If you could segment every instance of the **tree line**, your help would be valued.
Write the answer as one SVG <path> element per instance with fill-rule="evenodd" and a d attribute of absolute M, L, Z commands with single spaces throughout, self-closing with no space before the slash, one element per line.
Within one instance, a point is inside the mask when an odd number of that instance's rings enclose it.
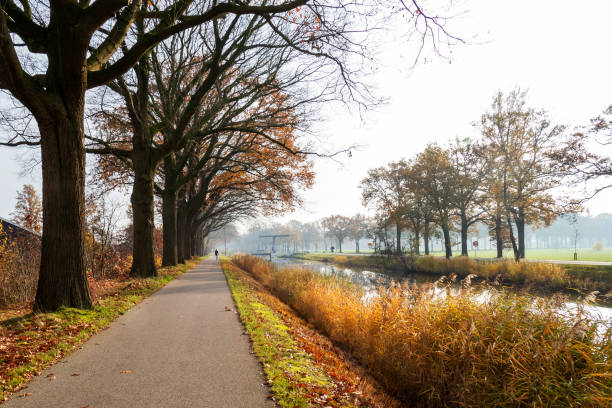
<path fill-rule="evenodd" d="M 87 2 L 3 0 L 0 4 L 0 88 L 10 95 L 14 109 L 2 109 L 2 121 L 8 135 L 2 143 L 6 146 L 31 146 L 40 149 L 42 168 L 42 196 L 43 226 L 40 270 L 34 305 L 36 311 L 54 310 L 62 306 L 89 308 L 92 303 L 87 283 L 86 246 L 86 154 L 98 155 L 94 177 L 102 194 L 116 186 L 130 189 L 133 224 L 133 258 L 130 272 L 137 277 L 156 275 L 153 252 L 156 197 L 161 200 L 164 235 L 163 265 L 171 265 L 192 255 L 205 236 L 236 217 L 249 215 L 260 209 L 268 214 L 296 203 L 296 186 L 308 185 L 311 175 L 307 162 L 308 144 L 297 139 L 308 132 L 308 124 L 320 104 L 334 99 L 367 107 L 376 102 L 362 78 L 372 60 L 365 43 L 368 32 L 400 17 L 421 42 L 438 51 L 437 42 L 462 42 L 448 32 L 447 19 L 419 3 L 378 0 L 367 4 L 344 1 L 288 0 L 263 2 L 170 0 L 102 0 Z"/>
<path fill-rule="evenodd" d="M 395 243 L 390 243 L 398 253 L 403 251 L 401 241 L 402 231 L 409 231 L 413 242 L 408 249 L 419 255 L 420 239 L 424 242 L 425 255 L 429 253 L 429 242 L 434 232 L 441 231 L 446 258 L 453 256 L 451 231 L 459 230 L 462 256 L 468 256 L 468 232 L 479 223 L 485 224 L 497 250 L 497 257 L 502 257 L 504 248 L 511 247 L 516 261 L 525 257 L 526 239 L 526 226 L 536 228 L 550 225 L 559 215 L 577 213 L 586 199 L 571 191 L 563 191 L 562 186 L 573 186 L 600 176 L 610 176 L 610 158 L 593 152 L 588 142 L 605 133 L 609 144 L 611 111 L 608 107 L 603 116 L 593 120 L 594 126 L 584 131 L 569 133 L 565 126 L 552 124 L 546 111 L 527 106 L 527 93 L 518 88 L 506 94 L 500 92 L 495 95 L 489 108 L 474 125 L 481 137 L 474 139 L 457 139 L 445 146 L 431 143 L 413 158 L 390 163 L 385 166 L 369 170 L 361 185 L 363 204 L 375 210 L 377 223 L 384 232 L 393 225 L 396 231 Z"/>

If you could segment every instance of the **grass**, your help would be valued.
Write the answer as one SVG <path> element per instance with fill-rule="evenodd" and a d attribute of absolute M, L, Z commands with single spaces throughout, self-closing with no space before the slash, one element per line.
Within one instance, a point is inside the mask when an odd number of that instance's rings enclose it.
<path fill-rule="evenodd" d="M 468 277 L 463 283 L 464 289 L 455 294 L 446 290 L 446 296 L 433 296 L 437 288 L 432 285 L 420 288 L 391 284 L 389 288 L 380 287 L 376 295 L 365 298 L 363 290 L 343 280 L 297 269 L 278 269 L 264 260 L 244 255 L 233 257 L 234 261 L 338 344 L 358 358 L 388 390 L 411 406 L 441 407 L 446 406 L 526 407 L 541 406 L 572 407 L 610 407 L 612 386 L 612 328 L 594 319 L 582 309 L 575 315 L 563 315 L 557 310 L 563 299 L 555 297 L 538 300 L 489 288 L 491 295 L 487 300 L 480 299 L 470 286 Z"/>
<path fill-rule="evenodd" d="M 546 260 L 573 261 L 574 248 L 562 248 L 560 249 L 526 249 L 526 259 L 537 260 Z M 577 248 L 578 261 L 612 262 L 612 248 L 605 248 L 599 251 L 594 250 L 591 248 Z M 480 249 L 474 250 L 472 247 L 469 251 L 469 257 L 486 258 L 495 258 L 497 254 L 496 249 Z M 302 255 L 313 255 L 316 257 L 328 258 L 344 254 L 351 256 L 356 254 L 354 250 L 346 250 L 341 253 L 307 253 Z M 503 257 L 512 259 L 514 255 L 511 249 L 505 249 Z M 372 250 L 361 250 L 359 255 L 375 255 Z M 444 256 L 444 251 L 431 251 L 429 255 L 438 256 Z M 453 248 L 454 255 L 460 254 L 460 250 Z"/>
<path fill-rule="evenodd" d="M 96 300 L 94 307 L 91 311 L 72 308 L 62 308 L 55 312 L 36 314 L 21 311 L 20 316 L 6 311 L 4 315 L 10 317 L 0 322 L 0 401 L 6 400 L 8 393 L 16 391 L 34 376 L 39 374 L 46 367 L 64 356 L 84 342 L 92 335 L 107 327 L 113 320 L 181 274 L 197 263 L 198 259 L 179 266 L 159 269 L 159 277 L 142 279 L 131 279 L 124 282 L 115 290 Z"/>
<path fill-rule="evenodd" d="M 563 249 L 526 249 L 526 259 L 537 260 L 548 260 L 573 261 L 574 249 L 565 248 Z M 578 261 L 612 262 L 612 248 L 605 248 L 600 251 L 596 251 L 590 248 L 577 248 Z M 487 250 L 479 249 L 475 251 L 472 248 L 469 252 L 469 257 L 488 258 L 496 258 L 496 250 Z M 504 250 L 504 257 L 509 258 L 513 258 L 512 250 Z M 434 251 L 429 255 L 440 256 L 444 256 L 444 251 Z M 453 253 L 457 253 L 455 249 Z"/>
<path fill-rule="evenodd" d="M 226 259 L 222 258 L 222 266 L 230 287 L 240 317 L 251 339 L 254 352 L 261 362 L 270 387 L 271 397 L 280 407 L 378 407 L 391 407 L 398 406 L 398 402 L 384 396 L 384 391 L 378 390 L 365 379 L 365 374 L 358 374 L 347 366 L 346 362 L 334 352 L 331 344 L 309 328 L 283 304 L 264 290 L 258 282 Z"/>

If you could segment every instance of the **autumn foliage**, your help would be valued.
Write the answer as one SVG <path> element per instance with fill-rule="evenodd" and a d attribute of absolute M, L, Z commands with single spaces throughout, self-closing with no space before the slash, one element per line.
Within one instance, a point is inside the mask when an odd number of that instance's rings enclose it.
<path fill-rule="evenodd" d="M 520 407 L 543 406 L 570 406 L 601 407 L 607 404 L 612 383 L 612 332 L 579 307 L 576 314 L 560 313 L 556 297 L 538 300 L 497 291 L 489 287 L 489 297 L 484 299 L 472 290 L 468 277 L 458 294 L 446 289 L 446 285 L 431 285 L 420 288 L 393 283 L 388 287 L 380 287 L 375 293 L 368 293 L 347 281 L 299 269 L 278 269 L 262 259 L 246 255 L 236 255 L 233 260 L 238 266 L 247 271 L 300 314 L 366 365 L 371 373 L 393 393 L 412 405 L 433 407 L 452 406 Z"/>

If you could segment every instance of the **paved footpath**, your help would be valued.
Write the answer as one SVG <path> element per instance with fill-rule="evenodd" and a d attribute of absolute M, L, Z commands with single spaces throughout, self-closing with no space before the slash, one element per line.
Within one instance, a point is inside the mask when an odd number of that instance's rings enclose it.
<path fill-rule="evenodd" d="M 89 339 L 81 348 L 50 367 L 29 383 L 28 387 L 15 395 L 5 403 L 5 407 L 93 408 L 106 407 L 182 407 L 241 408 L 274 407 L 273 402 L 267 399 L 268 391 L 260 364 L 251 352 L 248 336 L 243 335 L 243 328 L 234 311 L 225 311 L 226 306 L 234 310 L 234 305 L 229 288 L 218 262 L 213 259 L 205 260 L 179 278 L 173 281 L 119 318 L 107 329 Z M 17 396 L 25 392 L 32 394 L 25 397 Z M 55 375 L 55 381 L 48 378 L 49 374 Z"/>

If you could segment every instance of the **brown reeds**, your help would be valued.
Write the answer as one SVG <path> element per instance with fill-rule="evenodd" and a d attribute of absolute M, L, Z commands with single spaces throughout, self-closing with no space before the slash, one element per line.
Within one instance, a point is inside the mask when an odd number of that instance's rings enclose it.
<path fill-rule="evenodd" d="M 565 406 L 604 407 L 610 405 L 612 341 L 610 325 L 604 326 L 581 310 L 577 313 L 563 314 L 555 297 L 539 300 L 491 289 L 485 299 L 473 291 L 468 283 L 459 291 L 446 290 L 444 296 L 437 295 L 440 286 L 430 285 L 420 288 L 393 283 L 388 287 L 381 287 L 373 294 L 344 280 L 298 269 L 278 269 L 266 261 L 246 255 L 236 255 L 233 260 L 241 268 L 246 270 L 309 321 L 366 365 L 371 373 L 392 392 L 410 405 L 423 406 L 473 406 L 500 407 Z M 522 273 L 520 267 L 511 273 Z"/>
<path fill-rule="evenodd" d="M 497 278 L 524 286 L 534 285 L 551 289 L 566 289 L 570 283 L 570 277 L 561 265 L 547 263 L 517 262 L 510 260 L 497 260 L 489 262 L 477 261 L 467 257 L 456 257 L 448 259 L 442 257 L 422 256 L 414 259 L 412 269 L 418 272 L 430 273 L 444 275 L 456 274 L 461 277 L 473 274 L 486 279 L 493 280 Z"/>

